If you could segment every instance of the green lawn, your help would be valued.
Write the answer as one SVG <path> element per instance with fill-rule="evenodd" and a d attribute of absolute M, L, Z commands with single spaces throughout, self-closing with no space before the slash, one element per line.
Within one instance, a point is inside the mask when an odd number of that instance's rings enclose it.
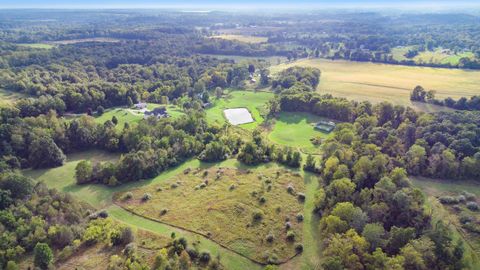
<path fill-rule="evenodd" d="M 39 49 L 50 49 L 56 46 L 54 46 L 54 45 L 42 43 L 22 43 L 18 44 L 15 45 L 17 45 L 27 47 Z"/>
<path fill-rule="evenodd" d="M 312 144 L 310 139 L 316 137 L 327 138 L 333 133 L 325 133 L 315 129 L 314 124 L 321 120 L 325 120 L 326 119 L 309 113 L 294 112 L 296 113 L 286 112 L 281 112 L 277 118 L 273 129 L 268 136 L 270 140 L 278 144 L 297 148 L 301 148 L 304 152 L 315 153 L 318 151 L 318 147 Z"/>
<path fill-rule="evenodd" d="M 144 118 L 144 114 L 134 109 L 128 109 L 124 107 L 116 107 L 118 108 L 113 108 L 105 110 L 105 111 L 101 116 L 97 116 L 94 120 L 98 123 L 103 123 L 108 120 L 111 120 L 114 115 L 118 119 L 117 129 L 123 129 L 125 122 L 130 124 L 138 122 Z M 171 117 L 175 118 L 184 115 L 183 111 L 177 106 L 173 105 L 167 105 L 167 111 Z M 151 110 L 162 105 L 152 103 L 148 103 L 147 106 L 148 109 Z"/>
<path fill-rule="evenodd" d="M 206 111 L 207 120 L 211 123 L 215 123 L 223 124 L 227 121 L 224 115 L 223 110 L 230 108 L 247 108 L 253 116 L 254 122 L 240 125 L 242 127 L 248 129 L 253 129 L 263 122 L 262 112 L 266 112 L 264 106 L 269 100 L 273 98 L 273 93 L 267 92 L 239 91 L 228 91 L 223 98 L 214 100 L 212 107 L 208 108 Z"/>

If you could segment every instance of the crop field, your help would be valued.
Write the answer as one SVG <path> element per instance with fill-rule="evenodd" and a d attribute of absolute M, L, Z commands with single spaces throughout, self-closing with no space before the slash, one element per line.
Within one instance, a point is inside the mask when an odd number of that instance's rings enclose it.
<path fill-rule="evenodd" d="M 292 63 L 278 65 L 271 67 L 272 75 L 291 66 L 305 66 L 318 68 L 322 71 L 318 91 L 322 93 L 330 93 L 336 96 L 345 97 L 354 100 L 368 100 L 374 103 L 385 101 L 389 101 L 395 104 L 415 107 L 419 109 L 431 111 L 440 109 L 436 106 L 418 106 L 410 101 L 409 97 L 412 90 L 416 85 L 421 85 L 428 90 L 435 90 L 437 98 L 451 97 L 457 99 L 463 96 L 467 97 L 478 95 L 480 87 L 480 71 L 422 67 L 403 66 L 364 62 L 334 61 L 323 59 L 303 59 Z"/>
<path fill-rule="evenodd" d="M 319 117 L 312 114 L 296 112 L 295 113 L 285 112 L 281 112 L 277 118 L 272 130 L 269 134 L 269 139 L 278 144 L 292 147 L 299 148 L 304 152 L 311 153 L 315 153 L 319 151 L 319 147 L 314 145 L 311 141 L 312 138 L 320 137 L 321 138 L 328 138 L 331 133 L 325 133 L 315 129 L 314 127 L 317 122 L 321 120 L 325 120 L 325 118 Z"/>
<path fill-rule="evenodd" d="M 264 121 L 262 114 L 266 111 L 265 105 L 269 100 L 273 98 L 273 93 L 267 92 L 239 91 L 229 91 L 224 98 L 213 101 L 213 106 L 206 110 L 207 120 L 211 123 L 217 122 L 215 123 L 223 124 L 227 121 L 224 115 L 224 109 L 241 108 L 247 108 L 254 120 L 254 122 L 240 125 L 242 127 L 249 129 L 253 129 Z"/>
<path fill-rule="evenodd" d="M 442 220 L 452 228 L 453 236 L 456 239 L 463 239 L 465 242 L 466 256 L 472 263 L 469 269 L 480 269 L 480 238 L 478 234 L 471 232 L 465 228 L 461 221 L 461 218 L 469 217 L 474 220 L 470 222 L 475 226 L 479 226 L 480 216 L 478 212 L 469 210 L 465 205 L 467 203 L 445 204 L 440 203 L 439 198 L 443 196 L 457 197 L 463 194 L 465 191 L 474 194 L 477 198 L 473 200 L 478 202 L 480 197 L 480 189 L 477 183 L 472 181 L 459 181 L 433 179 L 421 177 L 412 177 L 411 179 L 414 185 L 420 188 L 426 194 L 426 205 L 427 211 L 431 211 L 434 225 L 435 221 Z"/>
<path fill-rule="evenodd" d="M 220 35 L 213 36 L 210 38 L 215 38 L 229 40 L 233 40 L 242 42 L 247 43 L 265 43 L 269 40 L 268 39 L 267 37 L 263 37 L 246 35 L 227 34 L 224 34 Z"/>
<path fill-rule="evenodd" d="M 302 242 L 302 220 L 297 220 L 297 214 L 303 214 L 303 203 L 296 197 L 296 192 L 304 193 L 304 185 L 302 177 L 280 169 L 263 171 L 257 174 L 246 170 L 240 170 L 220 168 L 211 168 L 206 170 L 187 171 L 161 184 L 130 191 L 133 196 L 130 200 L 125 197 L 127 193 L 116 194 L 116 202 L 123 207 L 139 215 L 200 233 L 231 249 L 257 261 L 266 262 L 270 260 L 276 262 L 284 262 L 296 254 L 294 242 Z M 144 200 L 145 194 L 150 194 L 152 199 Z M 287 235 L 294 233 L 294 238 L 288 239 Z M 291 227 L 286 230 L 286 221 Z M 290 186 L 292 191 L 287 191 Z"/>
<path fill-rule="evenodd" d="M 115 108 L 107 109 L 102 115 L 95 118 L 96 123 L 103 123 L 108 120 L 111 120 L 114 115 L 117 119 L 118 123 L 116 127 L 119 129 L 123 129 L 125 122 L 130 124 L 138 122 L 144 118 L 144 114 L 137 110 L 133 109 L 129 109 L 121 107 L 122 108 Z M 172 105 L 167 105 L 167 111 L 170 116 L 174 118 L 184 115 L 183 111 L 179 107 Z M 150 103 L 147 104 L 147 109 L 151 110 L 162 105 Z"/>

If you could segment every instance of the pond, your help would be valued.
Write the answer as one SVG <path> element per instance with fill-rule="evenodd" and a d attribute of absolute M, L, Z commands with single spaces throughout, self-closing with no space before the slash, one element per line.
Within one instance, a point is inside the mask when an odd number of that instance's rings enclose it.
<path fill-rule="evenodd" d="M 237 125 L 249 123 L 254 122 L 254 120 L 251 115 L 249 111 L 245 108 L 235 108 L 233 109 L 225 109 L 224 112 L 225 116 L 229 122 L 233 125 Z"/>

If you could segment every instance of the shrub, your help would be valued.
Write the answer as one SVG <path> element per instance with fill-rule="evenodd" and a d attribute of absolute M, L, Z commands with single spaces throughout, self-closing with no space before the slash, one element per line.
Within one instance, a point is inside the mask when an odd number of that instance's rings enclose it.
<path fill-rule="evenodd" d="M 465 203 L 466 201 L 466 197 L 463 195 L 459 195 L 457 198 L 457 200 L 461 203 Z"/>
<path fill-rule="evenodd" d="M 296 218 L 298 222 L 302 222 L 304 219 L 304 218 L 303 214 L 299 213 L 296 215 Z"/>
<path fill-rule="evenodd" d="M 229 188 L 230 191 L 235 189 L 235 185 L 233 183 Z"/>
<path fill-rule="evenodd" d="M 107 218 L 109 215 L 107 211 L 106 210 L 102 210 L 97 213 L 96 214 L 97 217 L 102 218 Z"/>
<path fill-rule="evenodd" d="M 479 209 L 479 205 L 475 202 L 468 202 L 466 205 L 468 209 L 470 209 L 472 211 L 478 211 Z"/>
<path fill-rule="evenodd" d="M 152 195 L 148 193 L 144 193 L 141 199 L 141 200 L 145 202 L 146 201 L 150 200 L 152 197 Z"/>
<path fill-rule="evenodd" d="M 124 255 L 129 258 L 133 257 L 136 254 L 137 248 L 135 244 L 136 243 L 130 243 L 126 245 L 124 250 L 123 251 Z"/>
<path fill-rule="evenodd" d="M 259 202 L 262 204 L 264 204 L 266 202 L 266 198 L 263 196 L 259 198 Z"/>
<path fill-rule="evenodd" d="M 192 260 L 194 260 L 198 258 L 199 254 L 199 253 L 196 249 L 192 248 L 191 249 L 190 247 L 186 249 L 186 251 L 189 255 Z"/>
<path fill-rule="evenodd" d="M 461 215 L 459 219 L 462 224 L 465 224 L 473 221 L 473 218 L 471 216 L 467 215 Z"/>
<path fill-rule="evenodd" d="M 254 211 L 252 216 L 254 221 L 259 221 L 263 218 L 264 214 L 263 211 L 259 210 L 256 210 Z"/>
<path fill-rule="evenodd" d="M 160 215 L 162 216 L 166 214 L 167 214 L 168 210 L 169 209 L 163 209 L 160 211 Z"/>
<path fill-rule="evenodd" d="M 301 243 L 297 243 L 295 246 L 295 249 L 297 253 L 299 253 L 303 252 L 303 245 Z"/>
<path fill-rule="evenodd" d="M 34 249 L 34 265 L 40 268 L 41 269 L 48 269 L 53 260 L 53 253 L 48 244 L 44 243 L 37 243 Z"/>
<path fill-rule="evenodd" d="M 204 263 L 208 263 L 211 259 L 211 256 L 209 252 L 207 251 L 203 251 L 199 254 L 199 258 L 200 262 Z"/>
<path fill-rule="evenodd" d="M 294 194 L 295 193 L 295 189 L 294 188 L 290 183 L 287 187 L 287 192 L 291 194 Z"/>
<path fill-rule="evenodd" d="M 443 204 L 455 204 L 459 203 L 458 199 L 456 197 L 448 196 L 443 196 L 439 198 L 439 201 Z"/>
<path fill-rule="evenodd" d="M 295 233 L 292 231 L 288 231 L 287 234 L 287 240 L 290 241 L 294 241 L 295 239 Z"/>
<path fill-rule="evenodd" d="M 132 192 L 128 192 L 126 193 L 125 193 L 122 199 L 122 200 L 126 201 L 131 199 L 133 198 L 133 194 Z"/>
<path fill-rule="evenodd" d="M 170 187 L 172 188 L 170 189 L 174 189 L 178 187 L 178 184 L 174 183 L 173 184 L 172 183 Z"/>
<path fill-rule="evenodd" d="M 270 243 L 273 242 L 274 238 L 275 237 L 271 234 L 268 234 L 266 237 L 266 241 Z"/>
<path fill-rule="evenodd" d="M 285 229 L 287 229 L 287 230 L 291 228 L 291 223 L 287 221 L 285 224 Z"/>
<path fill-rule="evenodd" d="M 464 195 L 467 201 L 474 201 L 476 199 L 476 195 L 472 193 L 466 191 L 462 191 L 462 195 Z"/>
<path fill-rule="evenodd" d="M 204 183 L 203 183 L 199 185 L 199 188 L 202 189 L 206 187 L 207 185 Z"/>
<path fill-rule="evenodd" d="M 305 198 L 305 194 L 303 193 L 298 193 L 297 196 L 298 200 L 302 202 L 304 202 L 306 197 Z"/>

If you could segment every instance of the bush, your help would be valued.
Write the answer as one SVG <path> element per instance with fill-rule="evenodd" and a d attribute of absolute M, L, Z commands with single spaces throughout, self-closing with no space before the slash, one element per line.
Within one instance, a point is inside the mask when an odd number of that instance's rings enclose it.
<path fill-rule="evenodd" d="M 174 183 L 173 184 L 172 183 L 170 187 L 172 188 L 170 189 L 174 189 L 178 187 L 178 184 Z"/>
<path fill-rule="evenodd" d="M 466 191 L 462 191 L 462 195 L 465 196 L 466 200 L 468 201 L 472 201 L 476 200 L 476 195 L 472 193 Z"/>
<path fill-rule="evenodd" d="M 166 214 L 167 214 L 168 210 L 169 209 L 163 209 L 160 211 L 160 215 L 162 216 Z"/>
<path fill-rule="evenodd" d="M 203 251 L 199 254 L 199 258 L 200 262 L 204 263 L 208 263 L 211 259 L 211 256 L 209 252 L 207 251 Z"/>
<path fill-rule="evenodd" d="M 478 211 L 479 209 L 479 205 L 475 202 L 468 202 L 466 205 L 468 209 L 470 209 L 472 211 Z"/>
<path fill-rule="evenodd" d="M 44 243 L 37 243 L 34 249 L 34 265 L 40 268 L 41 269 L 48 269 L 53 260 L 53 253 L 48 244 Z"/>
<path fill-rule="evenodd" d="M 254 221 L 259 221 L 263 218 L 264 214 L 263 211 L 259 210 L 256 210 L 254 211 L 252 216 Z"/>
<path fill-rule="evenodd" d="M 198 258 L 199 254 L 199 253 L 196 249 L 192 248 L 191 249 L 190 247 L 186 249 L 186 251 L 189 255 L 192 260 L 194 260 Z"/>
<path fill-rule="evenodd" d="M 231 191 L 235 189 L 235 185 L 233 183 L 229 188 L 230 192 Z"/>
<path fill-rule="evenodd" d="M 295 246 L 295 249 L 297 253 L 299 253 L 303 252 L 303 245 L 301 243 L 297 243 Z"/>
<path fill-rule="evenodd" d="M 141 200 L 145 202 L 146 201 L 150 200 L 152 197 L 152 195 L 148 193 L 144 193 L 141 199 Z"/>
<path fill-rule="evenodd" d="M 199 185 L 200 190 L 201 189 L 206 188 L 207 185 L 204 183 L 203 183 Z"/>
<path fill-rule="evenodd" d="M 270 243 L 273 242 L 274 238 L 275 237 L 271 234 L 268 234 L 266 237 L 266 241 Z"/>
<path fill-rule="evenodd" d="M 465 203 L 466 201 L 466 197 L 463 195 L 459 195 L 457 198 L 457 200 L 461 203 Z"/>
<path fill-rule="evenodd" d="M 287 234 L 287 240 L 290 241 L 294 241 L 295 239 L 295 233 L 292 231 L 288 231 Z"/>
<path fill-rule="evenodd" d="M 294 188 L 290 183 L 287 187 L 287 192 L 291 194 L 294 194 L 295 193 L 295 189 Z"/>
<path fill-rule="evenodd" d="M 132 192 L 128 192 L 126 193 L 125 193 L 122 199 L 122 200 L 126 201 L 131 199 L 133 198 L 133 194 Z"/>
<path fill-rule="evenodd" d="M 459 202 L 458 198 L 450 196 L 443 196 L 439 198 L 439 201 L 443 204 L 458 204 Z"/>
<path fill-rule="evenodd" d="M 262 204 L 264 204 L 266 202 L 266 198 L 263 196 L 259 198 L 259 202 Z"/>
<path fill-rule="evenodd" d="M 473 217 L 472 217 L 468 215 L 461 215 L 459 219 L 462 224 L 470 223 L 471 222 L 474 220 Z"/>
<path fill-rule="evenodd" d="M 302 202 L 304 202 L 306 198 L 304 193 L 298 193 L 297 196 L 298 200 Z"/>
<path fill-rule="evenodd" d="M 291 228 L 291 223 L 287 221 L 285 224 L 285 229 L 287 229 L 287 230 Z"/>
<path fill-rule="evenodd" d="M 303 214 L 299 213 L 296 215 L 296 218 L 298 222 L 302 222 L 304 219 L 304 218 Z"/>

